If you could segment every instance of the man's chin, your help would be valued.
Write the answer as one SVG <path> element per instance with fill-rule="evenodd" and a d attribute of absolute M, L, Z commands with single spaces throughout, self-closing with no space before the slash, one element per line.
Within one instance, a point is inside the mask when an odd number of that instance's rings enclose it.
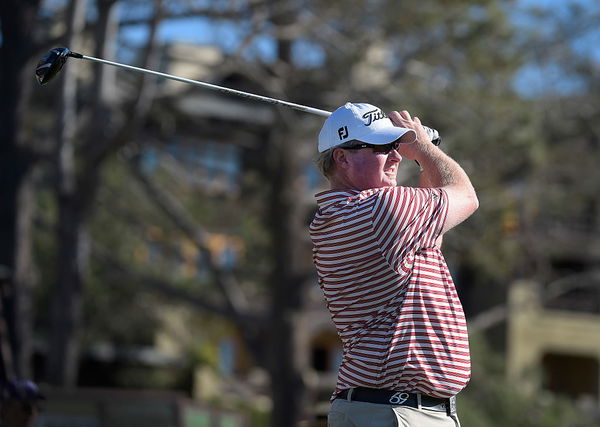
<path fill-rule="evenodd" d="M 386 186 L 393 186 L 397 185 L 396 174 L 385 174 L 385 177 L 383 181 L 384 181 Z"/>

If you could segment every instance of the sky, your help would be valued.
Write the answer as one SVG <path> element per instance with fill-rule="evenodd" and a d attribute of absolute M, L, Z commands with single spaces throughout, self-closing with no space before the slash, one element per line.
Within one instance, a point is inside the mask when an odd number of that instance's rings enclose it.
<path fill-rule="evenodd" d="M 515 78 L 515 87 L 522 94 L 526 96 L 535 96 L 539 94 L 551 92 L 559 94 L 566 94 L 575 92 L 583 88 L 581 83 L 574 75 L 568 75 L 557 65 L 548 65 L 541 67 L 533 64 L 522 68 Z M 569 9 L 574 5 L 579 6 L 584 11 L 593 7 L 597 7 L 597 0 L 518 0 L 519 7 L 523 9 L 534 7 L 557 12 L 562 16 L 569 16 Z M 600 23 L 592 31 L 585 31 L 585 36 L 576 39 L 571 45 L 576 51 L 600 62 Z M 526 28 L 532 28 L 541 33 L 552 31 L 545 27 L 534 20 L 526 18 L 521 14 L 516 14 L 515 23 Z M 548 52 L 540 51 L 534 53 L 538 56 L 550 55 L 553 53 L 550 47 Z"/>

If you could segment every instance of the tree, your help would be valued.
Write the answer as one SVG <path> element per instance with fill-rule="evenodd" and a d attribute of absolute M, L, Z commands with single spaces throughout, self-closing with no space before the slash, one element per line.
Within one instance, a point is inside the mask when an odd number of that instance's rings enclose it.
<path fill-rule="evenodd" d="M 29 62 L 37 47 L 33 36 L 39 4 L 37 0 L 23 2 L 19 1 L 3 1 L 0 5 L 0 23 L 2 30 L 2 41 L 0 47 L 0 100 L 0 209 L 0 267 L 2 274 L 1 310 L 6 327 L 6 335 L 1 336 L 3 348 L 10 350 L 2 353 L 2 376 L 30 376 L 31 334 L 31 290 L 33 285 L 31 241 L 32 223 L 34 210 L 33 183 L 38 154 L 26 136 L 24 128 L 26 106 L 31 83 Z"/>
<path fill-rule="evenodd" d="M 86 241 L 87 223 L 92 212 L 95 197 L 101 177 L 103 161 L 116 150 L 129 142 L 143 122 L 151 104 L 152 94 L 147 86 L 152 83 L 146 76 L 140 80 L 127 115 L 118 127 L 105 131 L 102 119 L 109 120 L 108 106 L 105 98 L 107 81 L 100 75 L 95 79 L 92 109 L 89 113 L 94 119 L 89 122 L 89 128 L 85 130 L 74 129 L 76 121 L 75 104 L 74 75 L 63 74 L 63 107 L 60 121 L 64 126 L 59 129 L 57 141 L 57 173 L 58 181 L 57 186 L 59 215 L 58 232 L 59 251 L 57 260 L 58 274 L 52 301 L 51 330 L 47 372 L 49 381 L 57 385 L 74 385 L 76 381 L 78 356 L 78 332 L 81 326 L 82 309 L 81 304 L 84 269 L 87 260 Z M 150 67 L 153 62 L 157 27 L 161 17 L 161 0 L 154 2 L 154 14 L 149 24 L 150 34 L 142 61 L 142 67 Z M 84 2 L 75 0 L 71 4 L 71 22 L 67 39 L 74 43 L 73 34 L 78 34 L 83 24 Z M 106 34 L 113 23 L 111 9 L 116 6 L 116 0 L 107 0 L 99 3 L 101 13 L 97 24 L 99 34 Z M 75 148 L 73 138 L 76 131 L 86 132 L 85 145 Z M 100 53 L 105 52 L 105 39 L 99 41 L 97 49 Z M 99 135 L 104 136 L 102 140 L 97 139 Z M 77 170 L 76 161 L 80 165 Z"/>
<path fill-rule="evenodd" d="M 566 2 L 558 12 L 535 8 L 529 16 L 533 24 L 527 34 L 533 45 L 528 71 L 538 78 L 527 94 L 533 100 L 540 118 L 540 139 L 544 141 L 528 194 L 530 200 L 527 215 L 523 224 L 530 236 L 536 236 L 531 252 L 537 261 L 537 274 L 548 282 L 569 274 L 582 272 L 593 269 L 597 260 L 593 247 L 597 243 L 598 207 L 599 202 L 594 183 L 598 178 L 598 171 L 595 165 L 598 157 L 600 130 L 598 126 L 598 82 L 599 62 L 594 50 L 598 33 L 595 23 L 600 15 L 600 9 L 596 6 L 584 8 L 576 2 Z M 556 246 L 557 238 L 565 244 Z"/>

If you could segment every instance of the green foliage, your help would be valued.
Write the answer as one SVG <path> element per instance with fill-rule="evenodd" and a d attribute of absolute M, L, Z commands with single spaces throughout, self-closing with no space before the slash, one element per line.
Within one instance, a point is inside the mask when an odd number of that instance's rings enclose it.
<path fill-rule="evenodd" d="M 38 223 L 33 234 L 33 248 L 38 279 L 39 286 L 35 287 L 33 296 L 36 307 L 49 307 L 50 295 L 53 282 L 56 276 L 56 261 L 57 245 L 54 225 L 56 221 L 57 210 L 56 203 L 51 190 L 46 186 L 41 186 L 37 194 L 38 200 L 39 212 Z M 38 310 L 37 314 L 34 320 L 36 324 L 36 330 L 43 334 L 47 333 L 49 310 Z"/>
<path fill-rule="evenodd" d="M 141 366 L 130 366 L 126 368 L 116 371 L 114 381 L 116 387 L 130 389 L 160 389 L 164 390 L 185 388 L 189 381 L 190 371 L 186 369 L 169 368 Z"/>
<path fill-rule="evenodd" d="M 86 342 L 105 340 L 121 343 L 150 344 L 156 328 L 160 323 L 155 309 L 165 301 L 161 294 L 151 287 L 145 286 L 143 278 L 156 278 L 174 287 L 205 299 L 220 302 L 221 298 L 214 286 L 206 263 L 202 262 L 201 249 L 161 211 L 156 207 L 128 168 L 134 167 L 122 158 L 115 158 L 106 164 L 104 176 L 90 227 L 93 244 L 94 261 L 86 284 L 85 303 Z M 235 268 L 248 295 L 264 293 L 263 281 L 255 279 L 267 274 L 269 262 L 264 255 L 269 243 L 262 216 L 264 201 L 258 188 L 251 190 L 249 196 L 243 197 L 220 195 L 207 197 L 201 189 L 184 180 L 177 180 L 168 169 L 161 168 L 149 178 L 163 191 L 173 195 L 203 231 L 230 239 L 238 252 L 239 261 Z M 207 355 L 212 351 L 209 345 L 195 352 L 195 358 L 214 366 L 216 356 Z M 115 261 L 139 276 L 138 280 L 123 274 L 112 265 Z M 221 329 L 213 326 L 213 332 Z"/>

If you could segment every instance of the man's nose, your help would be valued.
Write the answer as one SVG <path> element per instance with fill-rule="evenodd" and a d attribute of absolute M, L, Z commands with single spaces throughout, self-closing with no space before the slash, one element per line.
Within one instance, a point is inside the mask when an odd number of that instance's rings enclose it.
<path fill-rule="evenodd" d="M 389 154 L 388 156 L 388 160 L 389 159 L 399 162 L 402 160 L 402 157 L 396 149 L 392 149 Z"/>

